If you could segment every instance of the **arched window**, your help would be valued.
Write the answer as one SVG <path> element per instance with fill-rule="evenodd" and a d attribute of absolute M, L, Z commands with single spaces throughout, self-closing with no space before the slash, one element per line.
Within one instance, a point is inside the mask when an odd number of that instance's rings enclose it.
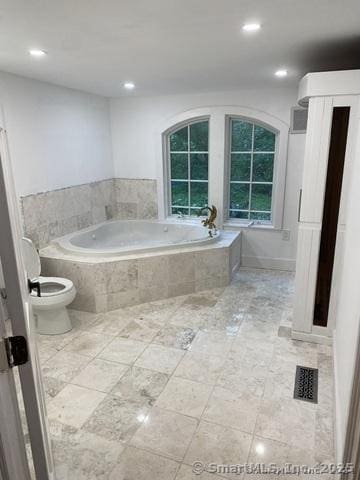
<path fill-rule="evenodd" d="M 168 170 L 169 184 L 169 214 L 196 215 L 200 208 L 208 204 L 208 166 L 209 120 L 193 121 L 169 133 L 167 139 Z"/>
<path fill-rule="evenodd" d="M 275 158 L 276 152 L 276 133 L 262 125 L 237 118 L 230 118 L 230 144 L 229 153 L 230 157 L 228 207 L 228 218 L 233 219 L 266 223 L 272 221 L 272 206 Z"/>

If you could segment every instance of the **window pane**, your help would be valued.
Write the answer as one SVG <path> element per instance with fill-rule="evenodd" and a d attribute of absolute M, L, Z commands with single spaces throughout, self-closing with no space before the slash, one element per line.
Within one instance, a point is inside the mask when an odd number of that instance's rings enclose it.
<path fill-rule="evenodd" d="M 250 219 L 253 220 L 270 221 L 271 219 L 271 213 L 255 212 L 250 212 Z"/>
<path fill-rule="evenodd" d="M 231 122 L 232 126 L 232 136 L 231 151 L 251 151 L 252 147 L 252 138 L 253 124 L 246 122 L 238 120 L 234 120 Z"/>
<path fill-rule="evenodd" d="M 254 132 L 254 151 L 275 152 L 275 134 L 272 132 L 262 127 L 255 125 Z"/>
<path fill-rule="evenodd" d="M 200 208 L 207 205 L 208 201 L 208 183 L 206 182 L 191 182 L 191 191 L 190 189 L 191 198 L 190 203 L 191 201 L 191 207 L 198 207 Z"/>
<path fill-rule="evenodd" d="M 172 214 L 175 215 L 181 214 L 186 215 L 190 214 L 189 213 L 189 209 L 188 208 L 184 208 L 174 207 L 172 209 Z"/>
<path fill-rule="evenodd" d="M 171 187 L 172 205 L 184 206 L 188 206 L 188 183 L 186 182 L 175 182 L 171 181 Z"/>
<path fill-rule="evenodd" d="M 271 211 L 272 185 L 265 185 L 253 184 L 252 187 L 251 210 Z"/>
<path fill-rule="evenodd" d="M 231 181 L 249 181 L 250 179 L 251 158 L 251 154 L 231 154 Z"/>
<path fill-rule="evenodd" d="M 249 219 L 249 212 L 245 211 L 234 211 L 230 210 L 229 214 L 230 218 L 245 219 Z"/>
<path fill-rule="evenodd" d="M 184 127 L 170 135 L 170 151 L 187 151 L 188 149 L 188 127 Z"/>
<path fill-rule="evenodd" d="M 230 209 L 243 209 L 245 210 L 249 208 L 249 184 L 230 184 Z"/>
<path fill-rule="evenodd" d="M 274 158 L 274 154 L 258 154 L 254 153 L 253 162 L 253 171 L 252 180 L 260 182 L 273 182 L 273 172 Z"/>
<path fill-rule="evenodd" d="M 208 154 L 190 154 L 190 159 L 191 179 L 194 180 L 207 180 L 208 178 Z"/>
<path fill-rule="evenodd" d="M 201 122 L 195 123 L 190 125 L 190 151 L 208 151 L 208 121 L 203 121 L 205 122 Z"/>
<path fill-rule="evenodd" d="M 187 154 L 177 153 L 172 153 L 171 156 L 171 179 L 187 179 L 188 177 L 188 156 Z"/>

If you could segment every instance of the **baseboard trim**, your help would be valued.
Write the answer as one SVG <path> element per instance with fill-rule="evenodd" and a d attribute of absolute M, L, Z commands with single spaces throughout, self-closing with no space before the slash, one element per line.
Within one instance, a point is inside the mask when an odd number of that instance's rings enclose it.
<path fill-rule="evenodd" d="M 334 414 L 334 435 L 335 457 L 335 462 L 341 463 L 343 459 L 343 441 L 341 425 L 342 425 L 341 417 L 340 402 L 338 384 L 338 377 L 337 361 L 336 338 L 336 329 L 333 332 L 333 361 L 334 383 Z"/>
<path fill-rule="evenodd" d="M 241 266 L 246 267 L 264 269 L 270 269 L 286 271 L 295 271 L 295 267 L 296 263 L 295 259 L 277 258 L 268 257 L 250 256 L 241 256 Z"/>
<path fill-rule="evenodd" d="M 333 341 L 332 342 L 332 337 L 311 333 L 296 331 L 297 330 L 292 330 L 291 335 L 292 338 L 296 340 L 304 341 L 312 343 L 323 344 L 328 345 L 332 345 Z"/>

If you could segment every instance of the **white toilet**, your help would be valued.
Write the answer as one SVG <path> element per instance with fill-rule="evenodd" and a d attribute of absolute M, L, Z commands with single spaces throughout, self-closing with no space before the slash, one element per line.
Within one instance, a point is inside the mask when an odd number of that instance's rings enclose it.
<path fill-rule="evenodd" d="M 39 297 L 36 290 L 31 291 L 31 303 L 33 307 L 33 312 L 36 316 L 38 333 L 46 335 L 53 335 L 66 333 L 72 329 L 72 325 L 66 308 L 74 299 L 76 295 L 76 290 L 71 280 L 55 277 L 40 277 L 41 267 L 39 254 L 30 239 L 23 238 L 23 249 L 24 259 L 28 277 L 31 281 L 40 283 L 40 288 L 41 296 Z"/>

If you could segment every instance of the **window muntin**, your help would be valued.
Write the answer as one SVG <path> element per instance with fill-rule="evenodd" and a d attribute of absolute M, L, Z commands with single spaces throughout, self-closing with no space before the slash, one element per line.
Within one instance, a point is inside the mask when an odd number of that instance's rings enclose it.
<path fill-rule="evenodd" d="M 170 193 L 170 208 L 171 214 L 181 213 L 185 215 L 196 215 L 199 209 L 208 204 L 208 151 L 209 123 L 207 119 L 202 121 L 194 122 L 180 128 L 169 135 Z"/>
<path fill-rule="evenodd" d="M 267 223 L 272 221 L 272 204 L 273 186 L 274 166 L 276 142 L 276 134 L 270 130 L 258 124 L 238 119 L 230 119 L 230 177 L 229 200 L 229 215 L 230 219 L 247 220 L 253 220 Z"/>

